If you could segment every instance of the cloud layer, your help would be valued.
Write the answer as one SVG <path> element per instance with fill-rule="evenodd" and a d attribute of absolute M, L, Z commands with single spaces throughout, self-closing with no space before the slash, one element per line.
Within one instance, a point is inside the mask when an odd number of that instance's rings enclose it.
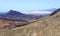
<path fill-rule="evenodd" d="M 34 11 L 30 12 L 21 12 L 24 14 L 51 14 L 53 12 L 45 11 Z"/>

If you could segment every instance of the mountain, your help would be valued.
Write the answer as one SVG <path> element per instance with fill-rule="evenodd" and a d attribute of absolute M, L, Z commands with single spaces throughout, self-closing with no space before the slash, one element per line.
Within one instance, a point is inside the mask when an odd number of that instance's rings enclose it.
<path fill-rule="evenodd" d="M 27 20 L 31 19 L 35 18 L 33 19 L 38 18 L 35 14 L 35 16 L 31 15 L 27 15 L 17 11 L 11 10 L 6 13 L 0 16 L 0 18 L 3 17 L 3 18 L 12 19 L 23 20 L 29 19 Z M 40 18 L 40 15 L 39 16 Z"/>
<path fill-rule="evenodd" d="M 6 13 L 1 15 L 0 18 L 13 20 L 25 20 L 23 19 L 28 18 L 27 15 L 21 13 L 17 11 L 11 10 Z"/>
<path fill-rule="evenodd" d="M 52 8 L 50 9 L 46 9 L 42 10 L 32 11 L 20 12 L 21 13 L 25 14 L 36 15 L 42 15 L 47 14 L 45 15 L 49 14 L 53 13 L 52 12 L 56 10 L 56 8 Z M 19 11 L 10 10 L 9 13 L 14 12 L 12 11 L 17 12 Z M 1 14 L 4 14 L 4 12 L 2 13 L 1 11 Z"/>
<path fill-rule="evenodd" d="M 19 16 L 25 15 L 17 11 L 11 10 L 7 13 L 5 14 L 7 15 L 16 16 L 20 15 Z"/>
<path fill-rule="evenodd" d="M 19 12 L 17 11 L 11 10 L 6 13 L 1 16 L 5 18 L 6 16 L 6 18 L 17 19 L 21 18 L 24 19 L 21 17 L 25 16 L 26 16 L 26 15 Z"/>
<path fill-rule="evenodd" d="M 42 18 L 35 22 L 30 23 L 27 25 L 20 27 L 14 28 L 11 30 L 0 30 L 0 36 L 60 36 L 60 9 L 57 9 L 56 11 L 52 13 L 52 15 L 45 17 Z"/>

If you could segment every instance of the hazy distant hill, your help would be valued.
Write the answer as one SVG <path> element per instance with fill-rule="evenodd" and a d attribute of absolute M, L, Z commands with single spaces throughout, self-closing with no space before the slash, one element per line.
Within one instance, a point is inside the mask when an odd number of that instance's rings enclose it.
<path fill-rule="evenodd" d="M 47 9 L 44 11 L 48 11 L 52 12 L 58 9 L 54 8 L 50 8 L 52 9 Z"/>
<path fill-rule="evenodd" d="M 1 16 L 5 18 L 16 19 L 22 19 L 22 20 L 27 17 L 26 15 L 19 12 L 17 11 L 11 10 L 6 13 Z"/>

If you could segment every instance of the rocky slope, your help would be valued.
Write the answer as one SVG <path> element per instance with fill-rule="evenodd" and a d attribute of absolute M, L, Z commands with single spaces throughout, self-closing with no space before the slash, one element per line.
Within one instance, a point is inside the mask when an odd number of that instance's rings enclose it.
<path fill-rule="evenodd" d="M 11 30 L 0 30 L 0 36 L 60 36 L 60 8 L 58 12 L 58 8 L 55 13 L 54 11 L 54 15 L 53 12 L 51 16 L 49 16 L 42 18 L 35 22 L 29 23 L 29 25 L 27 25 L 20 27 L 15 28 Z"/>

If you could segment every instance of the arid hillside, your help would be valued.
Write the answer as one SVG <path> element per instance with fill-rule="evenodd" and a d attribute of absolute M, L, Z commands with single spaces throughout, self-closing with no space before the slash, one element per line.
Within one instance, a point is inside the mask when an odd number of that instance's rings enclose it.
<path fill-rule="evenodd" d="M 53 12 L 50 16 L 44 17 L 35 22 L 29 23 L 29 25 L 27 25 L 19 27 L 14 28 L 11 30 L 0 30 L 0 36 L 60 36 L 60 9 L 57 9 L 57 10 Z"/>

